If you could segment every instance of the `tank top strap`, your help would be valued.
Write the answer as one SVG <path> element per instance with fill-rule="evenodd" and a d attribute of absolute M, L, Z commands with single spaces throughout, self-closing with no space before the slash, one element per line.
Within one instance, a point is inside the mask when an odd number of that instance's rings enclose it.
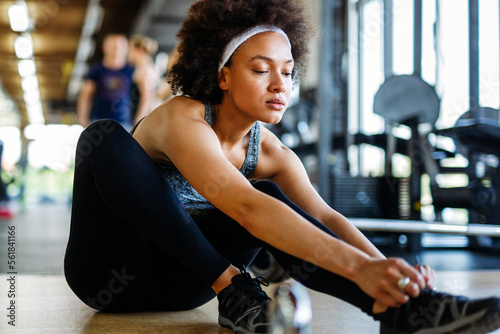
<path fill-rule="evenodd" d="M 212 104 L 208 103 L 206 104 L 205 105 L 205 117 L 204 117 L 207 123 L 211 126 L 213 126 L 215 108 Z"/>
<path fill-rule="evenodd" d="M 240 171 L 247 179 L 251 178 L 256 168 L 258 159 L 260 143 L 260 123 L 256 122 L 251 130 L 249 144 L 246 158 L 244 163 Z"/>

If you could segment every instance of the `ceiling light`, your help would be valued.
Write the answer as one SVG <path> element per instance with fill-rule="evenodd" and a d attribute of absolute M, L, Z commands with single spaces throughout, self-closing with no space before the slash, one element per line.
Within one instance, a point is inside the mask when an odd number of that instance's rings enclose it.
<path fill-rule="evenodd" d="M 40 102 L 40 95 L 38 90 L 31 90 L 33 91 L 26 92 L 23 94 L 23 98 L 26 104 L 35 104 Z"/>
<path fill-rule="evenodd" d="M 30 23 L 27 5 L 24 1 L 19 1 L 8 8 L 8 14 L 10 25 L 12 30 L 18 32 L 24 32 L 30 29 Z"/>
<path fill-rule="evenodd" d="M 83 77 L 87 74 L 88 70 L 88 66 L 86 63 L 82 62 L 78 62 L 74 64 L 73 71 L 73 76 L 82 77 Z"/>
<path fill-rule="evenodd" d="M 87 9 L 84 25 L 82 29 L 82 36 L 92 36 L 95 32 L 99 30 L 101 26 L 104 13 L 103 7 L 99 6 L 99 0 L 90 0 Z"/>
<path fill-rule="evenodd" d="M 28 112 L 32 114 L 41 113 L 43 109 L 41 103 L 37 103 L 35 104 L 27 105 L 26 108 Z"/>
<path fill-rule="evenodd" d="M 38 81 L 36 77 L 37 76 L 30 76 L 23 78 L 21 81 L 21 85 L 24 92 L 26 93 L 36 91 L 34 90 L 38 91 Z"/>
<path fill-rule="evenodd" d="M 28 117 L 30 124 L 44 124 L 43 108 L 41 104 L 42 103 L 36 103 L 38 104 L 26 105 L 26 106 Z"/>
<path fill-rule="evenodd" d="M 44 125 L 36 124 L 28 124 L 24 129 L 23 133 L 25 138 L 29 140 L 35 140 L 42 136 L 44 132 L 45 128 L 45 126 Z"/>
<path fill-rule="evenodd" d="M 88 37 L 83 37 L 85 38 L 81 38 L 79 44 L 75 58 L 76 63 L 77 62 L 86 62 L 90 55 L 94 53 L 95 49 L 95 43 L 92 39 Z"/>
<path fill-rule="evenodd" d="M 28 114 L 29 123 L 32 124 L 36 124 L 43 125 L 45 122 L 45 118 L 44 120 L 43 114 Z"/>
<path fill-rule="evenodd" d="M 17 37 L 14 42 L 15 52 L 16 56 L 21 59 L 26 58 L 31 58 L 33 55 L 33 41 L 31 35 L 25 33 Z"/>
<path fill-rule="evenodd" d="M 79 77 L 74 76 L 70 81 L 68 85 L 68 97 L 71 99 L 77 97 L 79 93 L 81 90 L 83 83 L 82 79 Z"/>
<path fill-rule="evenodd" d="M 35 63 L 33 59 L 23 59 L 18 61 L 18 71 L 21 77 L 35 76 L 36 72 L 36 68 Z"/>

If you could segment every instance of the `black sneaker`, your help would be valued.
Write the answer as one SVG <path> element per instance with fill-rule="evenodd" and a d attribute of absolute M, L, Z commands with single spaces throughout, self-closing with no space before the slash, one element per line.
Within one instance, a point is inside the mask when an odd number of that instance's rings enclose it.
<path fill-rule="evenodd" d="M 419 297 L 410 299 L 408 303 L 396 309 L 392 308 L 380 315 L 375 315 L 374 318 L 381 321 L 380 334 L 438 334 L 449 333 L 472 334 L 490 333 L 500 327 L 500 298 L 470 299 L 466 297 L 437 292 L 426 289 L 421 292 Z"/>
<path fill-rule="evenodd" d="M 263 290 L 260 285 L 270 286 L 269 284 L 263 277 L 252 278 L 248 272 L 243 269 L 241 274 L 237 275 L 232 278 L 232 284 L 220 291 L 217 296 L 219 303 L 219 317 L 218 319 L 220 326 L 231 329 L 237 334 L 269 333 L 269 328 L 268 305 L 271 300 Z"/>

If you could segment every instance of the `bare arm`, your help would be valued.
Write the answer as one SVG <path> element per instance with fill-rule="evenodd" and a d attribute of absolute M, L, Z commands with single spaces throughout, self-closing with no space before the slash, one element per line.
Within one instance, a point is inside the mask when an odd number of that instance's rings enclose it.
<path fill-rule="evenodd" d="M 395 266 L 393 262 L 383 263 L 366 252 L 332 236 L 315 227 L 284 203 L 255 189 L 248 181 L 225 157 L 217 137 L 210 126 L 205 122 L 198 109 L 204 106 L 195 102 L 186 102 L 187 98 L 173 98 L 152 113 L 140 124 L 136 138 L 139 142 L 152 157 L 168 157 L 196 190 L 220 210 L 235 220 L 257 238 L 289 254 L 312 263 L 331 272 L 338 274 L 357 283 L 366 293 L 388 305 L 396 305 L 407 301 L 407 296 L 394 285 L 403 276 L 409 276 L 416 282 L 423 279 L 416 270 L 400 261 Z M 378 271 L 380 276 L 387 276 L 380 284 L 372 284 L 374 271 Z M 200 174 L 200 166 L 204 166 L 204 172 Z M 148 131 L 141 131 L 141 127 L 147 127 Z"/>
<path fill-rule="evenodd" d="M 433 283 L 433 271 L 429 268 L 425 268 L 427 274 L 423 277 L 417 273 L 402 259 L 387 259 L 357 228 L 342 215 L 329 206 L 319 195 L 311 184 L 308 176 L 299 158 L 289 149 L 282 144 L 269 130 L 262 128 L 262 140 L 261 155 L 257 172 L 262 175 L 268 175 L 268 179 L 276 183 L 289 199 L 313 217 L 324 224 L 344 242 L 354 247 L 370 257 L 370 261 L 362 263 L 356 277 L 352 280 L 356 283 L 366 292 L 385 305 L 394 306 L 402 303 L 400 292 L 395 287 L 395 283 L 403 276 L 409 276 L 414 283 L 405 291 L 414 296 L 418 295 L 420 288 L 424 287 L 424 278 L 431 287 Z M 338 256 L 338 253 L 322 253 L 322 256 Z M 342 252 L 345 246 L 338 247 Z"/>
<path fill-rule="evenodd" d="M 138 75 L 137 79 L 137 83 L 139 91 L 140 97 L 134 121 L 134 124 L 136 124 L 145 116 L 152 111 L 153 104 L 156 96 L 155 89 L 157 78 L 154 72 L 154 69 L 143 69 Z"/>
<path fill-rule="evenodd" d="M 265 173 L 272 175 L 269 179 L 278 185 L 288 198 L 316 219 L 325 225 L 344 241 L 357 248 L 374 258 L 379 259 L 385 259 L 385 257 L 356 227 L 343 216 L 332 208 L 324 201 L 311 184 L 304 167 L 300 160 L 295 153 L 286 147 L 266 129 L 263 129 L 263 136 L 267 139 L 267 143 L 264 147 L 271 159 L 264 160 L 263 164 L 266 169 Z"/>
<path fill-rule="evenodd" d="M 96 85 L 94 81 L 90 80 L 85 80 L 82 87 L 80 94 L 78 98 L 76 110 L 77 118 L 77 122 L 84 127 L 88 126 L 90 122 L 90 113 L 92 102 L 96 89 Z"/>

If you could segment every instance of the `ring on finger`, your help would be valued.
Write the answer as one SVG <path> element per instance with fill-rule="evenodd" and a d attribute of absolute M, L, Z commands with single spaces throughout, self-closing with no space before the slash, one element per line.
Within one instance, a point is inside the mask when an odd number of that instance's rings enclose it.
<path fill-rule="evenodd" d="M 403 290 L 407 287 L 410 282 L 410 278 L 408 277 L 402 277 L 397 283 L 397 287 Z"/>

